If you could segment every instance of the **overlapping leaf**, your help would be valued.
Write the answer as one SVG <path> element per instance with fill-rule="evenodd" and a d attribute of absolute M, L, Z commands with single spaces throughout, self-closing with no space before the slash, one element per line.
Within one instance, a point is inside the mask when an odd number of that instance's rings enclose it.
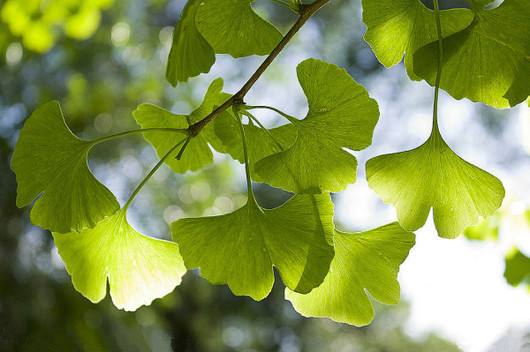
<path fill-rule="evenodd" d="M 330 266 L 330 270 L 323 283 L 308 294 L 300 294 L 287 289 L 285 293 L 287 299 L 291 301 L 296 311 L 307 317 L 326 317 L 336 321 L 358 326 L 368 325 L 373 319 L 374 311 L 368 293 L 379 302 L 387 304 L 398 304 L 400 296 L 400 288 L 397 279 L 399 267 L 407 257 L 410 250 L 415 245 L 415 235 L 404 230 L 396 223 L 370 231 L 359 233 L 347 233 L 336 231 L 334 236 L 335 256 Z"/>
<path fill-rule="evenodd" d="M 215 79 L 206 92 L 202 105 L 189 115 L 178 115 L 170 112 L 157 106 L 149 104 L 142 104 L 138 106 L 133 115 L 139 125 L 143 128 L 163 128 L 186 129 L 192 124 L 200 120 L 210 113 L 216 105 L 222 104 L 225 100 L 229 98 L 228 94 L 222 92 L 223 84 L 223 79 Z M 179 161 L 176 157 L 178 150 L 164 161 L 175 172 L 180 173 L 197 170 L 209 164 L 213 161 L 213 155 L 209 146 L 209 142 L 216 148 L 220 143 L 213 133 L 207 130 L 212 126 L 208 126 L 205 131 L 192 139 L 188 145 L 186 152 Z M 186 139 L 188 136 L 186 132 L 179 133 L 174 131 L 148 131 L 144 133 L 145 139 L 155 148 L 159 157 L 164 155 L 180 140 Z"/>
<path fill-rule="evenodd" d="M 452 151 L 442 138 L 436 128 L 427 141 L 419 147 L 409 151 L 379 156 L 368 161 L 366 170 L 369 186 L 377 192 L 384 202 L 395 206 L 400 225 L 407 230 L 416 230 L 425 223 L 431 208 L 433 208 L 435 225 L 441 237 L 453 238 L 461 234 L 465 228 L 478 222 L 480 218 L 489 216 L 499 208 L 505 195 L 504 187 L 497 178 L 462 159 Z"/>
<path fill-rule="evenodd" d="M 181 81 L 186 81 L 190 78 L 209 71 L 215 60 L 215 53 L 222 54 L 229 54 L 235 57 L 269 54 L 281 39 L 282 35 L 274 26 L 257 15 L 251 7 L 253 0 L 189 0 L 184 9 L 173 35 L 173 43 L 168 60 L 166 75 L 169 82 L 174 85 Z"/>
<path fill-rule="evenodd" d="M 475 19 L 472 25 L 463 31 L 444 39 L 444 58 L 443 62 L 444 76 L 441 82 L 441 87 L 457 99 L 467 98 L 476 102 L 482 102 L 493 107 L 504 108 L 516 105 L 526 100 L 530 94 L 530 25 L 530 2 L 525 0 L 505 0 L 499 7 L 489 10 L 476 7 Z M 414 72 L 419 76 L 426 79 L 430 84 L 434 84 L 436 73 L 436 57 L 438 53 L 436 44 L 431 44 L 417 51 L 414 60 Z"/>
<path fill-rule="evenodd" d="M 247 205 L 232 213 L 226 215 L 202 218 L 180 220 L 172 224 L 173 239 L 179 243 L 181 253 L 188 268 L 200 268 L 201 276 L 216 284 L 227 284 L 235 295 L 248 295 L 256 300 L 261 300 L 269 294 L 274 282 L 273 266 L 277 268 L 286 286 L 297 292 L 306 293 L 321 283 L 326 275 L 333 256 L 332 236 L 333 232 L 333 207 L 329 195 L 297 195 L 281 206 L 274 209 L 262 209 L 250 193 Z"/>
<path fill-rule="evenodd" d="M 189 0 L 186 4 L 173 34 L 173 42 L 168 60 L 166 75 L 167 80 L 174 86 L 179 82 L 187 81 L 190 78 L 209 71 L 215 60 L 215 53 L 212 47 L 201 34 L 198 30 L 195 23 L 195 17 L 202 0 Z"/>
<path fill-rule="evenodd" d="M 379 116 L 378 104 L 369 97 L 365 89 L 351 78 L 343 68 L 314 59 L 307 59 L 297 66 L 298 79 L 308 99 L 309 109 L 307 116 L 294 124 L 297 129 L 298 139 L 287 149 L 269 156 L 255 164 L 255 179 L 286 190 L 298 193 L 318 193 L 327 191 L 334 192 L 343 190 L 347 185 L 355 181 L 357 163 L 356 158 L 343 149 L 360 150 L 371 144 L 373 131 Z"/>
<path fill-rule="evenodd" d="M 162 297 L 169 293 L 181 282 L 181 278 L 186 271 L 176 243 L 165 241 L 144 236 L 136 231 L 127 223 L 125 210 L 120 210 L 114 214 L 104 219 L 93 228 L 84 230 L 79 233 L 75 232 L 63 234 L 53 233 L 55 243 L 68 271 L 71 276 L 74 288 L 95 304 L 100 301 L 106 296 L 108 280 L 112 301 L 117 308 L 132 311 L 143 305 L 149 305 L 154 299 Z"/>
<path fill-rule="evenodd" d="M 380 62 L 388 68 L 401 62 L 405 54 L 405 66 L 410 77 L 417 80 L 413 72 L 413 53 L 421 47 L 437 40 L 437 33 L 434 13 L 419 0 L 363 0 L 363 20 L 367 27 L 365 39 L 371 47 Z M 442 35 L 445 37 L 458 32 L 469 26 L 473 19 L 473 12 L 467 9 L 454 9 L 441 12 Z"/>
<path fill-rule="evenodd" d="M 49 102 L 36 109 L 25 123 L 16 146 L 12 161 L 12 168 L 16 174 L 18 186 L 17 195 L 17 205 L 21 207 L 30 204 L 34 199 L 38 198 L 31 212 L 31 219 L 32 223 L 43 228 L 61 232 L 77 231 L 94 226 L 98 222 L 106 216 L 114 213 L 119 207 L 117 200 L 107 188 L 97 181 L 89 169 L 87 163 L 87 154 L 93 144 L 79 139 L 68 129 L 58 102 Z"/>
<path fill-rule="evenodd" d="M 258 161 L 272 154 L 280 152 L 290 147 L 296 141 L 297 135 L 297 130 L 295 126 L 290 125 L 286 125 L 271 129 L 267 131 L 257 126 L 250 120 L 248 124 L 243 125 L 244 130 L 248 141 L 248 150 L 250 163 L 253 165 Z M 219 118 L 214 121 L 214 131 L 222 146 L 223 152 L 230 154 L 236 160 L 244 163 L 241 134 L 239 132 L 238 121 L 233 118 Z"/>

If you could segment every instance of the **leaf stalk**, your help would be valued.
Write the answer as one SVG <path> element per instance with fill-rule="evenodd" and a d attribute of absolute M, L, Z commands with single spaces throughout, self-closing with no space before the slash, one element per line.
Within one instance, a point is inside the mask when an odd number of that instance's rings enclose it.
<path fill-rule="evenodd" d="M 301 4 L 299 17 L 287 33 L 267 57 L 254 73 L 241 88 L 238 92 L 233 95 L 221 105 L 219 106 L 203 119 L 197 122 L 189 127 L 190 135 L 194 136 L 198 135 L 203 128 L 220 114 L 238 102 L 243 102 L 246 95 L 271 64 L 300 29 L 313 15 L 331 0 L 317 0 L 310 4 Z"/>
<path fill-rule="evenodd" d="M 191 139 L 191 136 L 186 137 L 188 138 L 182 140 L 173 146 L 157 163 L 144 178 L 140 183 L 135 189 L 127 201 L 123 208 L 125 212 L 126 211 L 137 195 L 148 181 L 154 175 L 167 159 L 178 147 L 182 146 L 182 147 L 177 155 L 181 157 L 185 150 L 188 144 Z"/>
<path fill-rule="evenodd" d="M 444 53 L 442 31 L 440 13 L 439 4 L 439 0 L 434 0 L 434 11 L 435 15 L 438 40 L 437 70 L 435 85 L 434 99 L 433 110 L 433 133 L 439 133 L 438 118 L 438 111 L 439 99 L 440 85 L 442 76 L 443 68 L 443 61 Z"/>
<path fill-rule="evenodd" d="M 105 136 L 89 141 L 92 146 L 109 141 L 130 135 L 139 133 L 159 131 L 164 131 L 180 133 L 188 133 L 188 129 L 165 128 L 161 127 L 159 128 L 153 128 L 137 129 L 121 132 L 114 134 Z"/>

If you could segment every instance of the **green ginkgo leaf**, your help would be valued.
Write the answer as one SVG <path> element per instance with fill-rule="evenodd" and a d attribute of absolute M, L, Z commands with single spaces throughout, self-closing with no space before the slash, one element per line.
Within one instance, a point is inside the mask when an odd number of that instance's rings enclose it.
<path fill-rule="evenodd" d="M 108 280 L 110 288 L 110 295 L 116 308 L 133 311 L 144 305 L 149 305 L 154 299 L 163 297 L 172 291 L 179 284 L 186 270 L 176 243 L 148 237 L 134 230 L 128 223 L 126 217 L 126 211 L 122 209 L 98 223 L 94 228 L 65 234 L 53 233 L 54 240 L 60 255 L 64 261 L 66 269 L 71 276 L 75 289 L 92 302 L 97 303 L 106 296 Z"/>
<path fill-rule="evenodd" d="M 356 158 L 343 149 L 362 150 L 371 144 L 373 131 L 379 116 L 378 106 L 375 100 L 371 99 L 365 89 L 351 78 L 345 70 L 337 66 L 314 59 L 308 59 L 299 64 L 297 68 L 298 78 L 308 100 L 309 110 L 307 116 L 302 120 L 293 121 L 298 133 L 296 141 L 287 150 L 268 156 L 255 164 L 255 179 L 283 189 L 297 193 L 339 192 L 349 184 L 355 182 L 357 163 Z"/>
<path fill-rule="evenodd" d="M 277 268 L 285 285 L 295 291 L 306 293 L 321 283 L 326 275 L 334 253 L 332 244 L 333 226 L 333 207 L 329 195 L 297 195 L 281 206 L 270 210 L 261 208 L 250 193 L 248 204 L 236 211 L 226 215 L 210 217 L 179 220 L 171 225 L 174 240 L 179 244 L 181 253 L 187 268 L 200 268 L 200 275 L 214 284 L 227 284 L 234 294 L 249 296 L 258 301 L 266 297 L 272 289 L 274 279 L 273 266 Z"/>
<path fill-rule="evenodd" d="M 271 24 L 256 14 L 250 4 L 255 0 L 202 0 L 196 15 L 196 24 L 199 31 L 218 54 L 229 54 L 234 57 L 241 57 L 253 55 L 268 55 L 279 42 L 282 38 L 281 33 Z"/>
<path fill-rule="evenodd" d="M 190 78 L 209 71 L 215 61 L 215 52 L 211 46 L 200 33 L 196 27 L 195 20 L 197 10 L 201 4 L 202 0 L 188 0 L 184 8 L 173 34 L 173 42 L 169 56 L 166 71 L 166 79 L 174 86 L 179 82 L 185 82 Z"/>
<path fill-rule="evenodd" d="M 365 38 L 380 62 L 388 68 L 401 62 L 405 54 L 405 66 L 410 77 L 414 79 L 418 79 L 413 72 L 413 55 L 416 50 L 438 39 L 434 12 L 426 7 L 420 0 L 363 0 L 363 20 L 367 27 Z M 473 19 L 473 12 L 467 9 L 453 9 L 441 12 L 442 35 L 445 37 L 460 31 L 469 26 Z"/>
<path fill-rule="evenodd" d="M 326 317 L 338 322 L 346 323 L 357 326 L 364 326 L 370 324 L 374 317 L 374 310 L 368 294 L 378 301 L 385 304 L 398 304 L 400 297 L 400 288 L 397 279 L 399 268 L 406 258 L 410 250 L 415 245 L 415 235 L 404 230 L 396 223 L 361 233 L 347 233 L 336 231 L 334 236 L 335 256 L 330 266 L 330 270 L 323 283 L 308 294 L 299 294 L 286 288 L 285 295 L 297 312 L 307 317 Z"/>
<path fill-rule="evenodd" d="M 443 40 L 444 52 L 443 68 L 444 75 L 441 81 L 441 87 L 457 99 L 467 98 L 475 102 L 482 102 L 493 107 L 504 108 L 516 105 L 526 100 L 530 94 L 530 26 L 530 2 L 526 0 L 506 0 L 498 7 L 490 10 L 477 8 L 474 23 L 465 30 Z M 433 85 L 436 77 L 436 58 L 438 54 L 438 45 L 434 43 L 419 49 L 415 54 L 414 72 Z"/>
<path fill-rule="evenodd" d="M 189 115 L 177 115 L 157 106 L 150 104 L 142 104 L 138 106 L 133 115 L 138 124 L 143 128 L 171 128 L 184 130 L 194 123 L 200 120 L 210 113 L 216 105 L 222 104 L 230 96 L 222 92 L 223 86 L 223 79 L 215 79 L 206 92 L 202 105 Z M 200 134 L 192 138 L 187 147 L 186 151 L 180 160 L 175 159 L 179 150 L 175 150 L 174 154 L 165 160 L 166 164 L 175 172 L 180 173 L 197 170 L 209 164 L 213 161 L 213 155 L 208 143 L 211 142 L 216 146 L 216 142 L 207 131 L 204 131 Z M 159 157 L 163 156 L 178 142 L 189 137 L 185 130 L 181 133 L 169 130 L 167 131 L 150 131 L 142 133 L 145 138 L 156 150 Z M 207 130 L 212 126 L 207 126 Z"/>
<path fill-rule="evenodd" d="M 454 238 L 461 234 L 465 228 L 492 214 L 501 206 L 505 193 L 502 183 L 494 176 L 462 159 L 450 149 L 436 128 L 427 141 L 419 147 L 409 151 L 375 157 L 367 162 L 366 171 L 369 186 L 380 196 L 385 203 L 392 204 L 396 209 L 399 222 L 404 229 L 415 230 L 424 225 L 431 208 L 433 208 L 434 221 L 439 235 L 446 238 Z"/>
<path fill-rule="evenodd" d="M 30 214 L 32 223 L 45 229 L 61 232 L 77 231 L 92 227 L 105 217 L 112 214 L 119 208 L 119 204 L 113 195 L 105 186 L 98 182 L 88 168 L 87 155 L 93 144 L 76 137 L 68 128 L 58 102 L 52 101 L 41 106 L 35 110 L 25 123 L 16 146 L 11 164 L 17 178 L 18 187 L 17 192 L 17 206 L 21 207 L 26 206 L 38 197 Z"/>

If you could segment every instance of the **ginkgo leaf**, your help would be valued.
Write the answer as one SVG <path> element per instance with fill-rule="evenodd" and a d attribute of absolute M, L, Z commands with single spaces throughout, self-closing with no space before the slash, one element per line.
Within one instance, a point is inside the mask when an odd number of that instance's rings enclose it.
<path fill-rule="evenodd" d="M 409 75 L 413 79 L 419 79 L 413 73 L 413 55 L 416 50 L 438 39 L 434 12 L 426 7 L 420 0 L 363 0 L 363 20 L 367 27 L 367 31 L 364 38 L 371 47 L 379 61 L 388 68 L 401 62 L 405 54 L 405 66 Z M 453 9 L 441 12 L 442 35 L 445 37 L 460 31 L 469 26 L 473 19 L 473 12 L 467 9 Z"/>
<path fill-rule="evenodd" d="M 223 79 L 217 79 L 212 82 L 205 95 L 203 102 L 200 107 L 189 115 L 177 115 L 152 104 L 142 104 L 138 106 L 133 115 L 139 125 L 143 128 L 156 128 L 160 127 L 165 128 L 186 129 L 192 124 L 203 118 L 211 112 L 215 106 L 221 104 L 227 99 L 228 95 L 222 92 L 223 84 Z M 174 155 L 167 158 L 165 162 L 175 172 L 180 173 L 197 170 L 209 164 L 213 161 L 213 155 L 208 143 L 208 134 L 203 132 L 191 139 L 184 154 L 180 160 L 175 158 L 179 150 L 175 150 Z M 156 150 L 159 157 L 163 156 L 178 142 L 187 138 L 188 136 L 186 132 L 178 133 L 174 131 L 149 131 L 143 133 L 145 138 Z"/>
<path fill-rule="evenodd" d="M 306 317 L 326 317 L 338 322 L 346 323 L 357 326 L 364 326 L 370 324 L 374 317 L 374 310 L 368 294 L 378 301 L 385 304 L 398 304 L 400 297 L 400 288 L 397 279 L 399 268 L 406 258 L 410 250 L 415 245 L 415 237 L 413 233 L 403 230 L 398 224 L 394 223 L 370 231 L 359 233 L 347 233 L 336 231 L 334 236 L 335 256 L 331 263 L 330 270 L 323 283 L 308 294 L 301 294 L 285 289 L 285 296 L 292 303 L 295 310 Z"/>
<path fill-rule="evenodd" d="M 513 286 L 517 286 L 522 284 L 526 284 L 530 289 L 530 258 L 525 255 L 518 249 L 514 247 L 507 255 L 505 259 L 505 267 L 504 276 L 508 283 Z"/>
<path fill-rule="evenodd" d="M 506 0 L 498 7 L 490 10 L 477 8 L 475 19 L 472 25 L 465 30 L 443 40 L 444 52 L 443 67 L 444 75 L 441 81 L 441 87 L 457 99 L 467 98 L 476 102 L 482 102 L 493 107 L 504 108 L 516 105 L 526 100 L 530 94 L 530 20 L 530 2 L 526 0 Z M 424 47 L 417 51 L 415 55 L 414 72 L 433 85 L 436 77 L 436 58 L 438 54 L 438 47 L 435 43 Z"/>
<path fill-rule="evenodd" d="M 229 54 L 236 58 L 253 55 L 268 55 L 279 42 L 282 38 L 281 33 L 271 24 L 256 14 L 250 4 L 255 0 L 202 0 L 196 15 L 196 24 L 199 31 L 218 54 Z"/>
<path fill-rule="evenodd" d="M 179 244 L 181 253 L 187 268 L 200 268 L 200 275 L 214 284 L 227 284 L 234 294 L 249 296 L 258 301 L 266 297 L 272 289 L 274 279 L 273 266 L 277 268 L 285 285 L 295 291 L 306 293 L 321 283 L 326 275 L 333 255 L 332 237 L 333 233 L 333 207 L 329 194 L 313 196 L 307 195 L 297 195 L 281 206 L 273 209 L 262 209 L 251 195 L 245 206 L 230 214 L 219 216 L 179 220 L 172 224 L 173 239 Z"/>
<path fill-rule="evenodd" d="M 195 19 L 197 11 L 201 4 L 202 0 L 188 0 L 184 8 L 173 34 L 173 42 L 169 56 L 166 73 L 167 80 L 174 86 L 179 82 L 183 82 L 202 73 L 208 73 L 215 61 L 215 54 L 213 49 L 196 28 Z"/>
<path fill-rule="evenodd" d="M 41 106 L 35 110 L 25 123 L 16 146 L 11 164 L 17 178 L 18 187 L 17 192 L 17 206 L 22 207 L 27 205 L 37 198 L 30 215 L 32 223 L 45 229 L 62 232 L 67 232 L 92 227 L 104 217 L 114 213 L 120 206 L 113 195 L 105 186 L 98 182 L 88 168 L 87 159 L 87 154 L 93 144 L 76 137 L 68 128 L 58 102 L 52 101 Z"/>
<path fill-rule="evenodd" d="M 186 270 L 176 243 L 148 237 L 134 230 L 128 223 L 126 217 L 126 211 L 122 209 L 98 223 L 94 228 L 65 234 L 53 233 L 54 240 L 60 255 L 64 262 L 66 269 L 71 276 L 75 289 L 92 302 L 97 303 L 106 296 L 108 280 L 110 288 L 110 295 L 116 308 L 133 311 L 144 305 L 149 305 L 154 299 L 163 297 L 172 291 L 179 284 Z"/>
<path fill-rule="evenodd" d="M 502 183 L 494 176 L 462 159 L 450 149 L 436 129 L 424 144 L 413 150 L 375 157 L 367 162 L 366 171 L 369 186 L 380 196 L 385 203 L 392 204 L 396 209 L 399 222 L 406 230 L 415 230 L 424 225 L 431 208 L 433 208 L 434 221 L 439 235 L 446 238 L 454 238 L 461 234 L 465 228 L 492 214 L 501 206 L 505 193 Z"/>
<path fill-rule="evenodd" d="M 297 193 L 319 193 L 324 191 L 335 192 L 343 190 L 349 184 L 355 182 L 357 163 L 356 158 L 343 149 L 362 150 L 371 144 L 373 131 L 379 116 L 378 106 L 375 100 L 371 99 L 365 89 L 351 78 L 345 70 L 337 66 L 314 59 L 308 59 L 299 64 L 297 68 L 298 78 L 308 100 L 309 110 L 305 119 L 294 122 L 298 132 L 298 137 L 294 144 L 284 151 L 268 156 L 255 164 L 255 179 L 283 189 Z"/>

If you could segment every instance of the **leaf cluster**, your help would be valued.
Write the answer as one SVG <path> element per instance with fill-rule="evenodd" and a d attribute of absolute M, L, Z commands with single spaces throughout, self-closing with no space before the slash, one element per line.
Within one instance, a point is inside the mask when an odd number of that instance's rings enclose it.
<path fill-rule="evenodd" d="M 215 53 L 234 56 L 267 55 L 263 63 L 235 95 L 224 92 L 221 77 L 212 82 L 199 106 L 189 115 L 174 113 L 156 105 L 142 104 L 132 113 L 140 129 L 88 141 L 77 138 L 68 128 L 57 102 L 46 103 L 30 116 L 22 130 L 12 162 L 18 184 L 17 204 L 24 207 L 36 199 L 31 215 L 32 223 L 51 231 L 76 289 L 95 303 L 104 298 L 108 281 L 115 306 L 131 311 L 171 292 L 188 269 L 200 269 L 201 276 L 214 284 L 227 284 L 234 294 L 261 300 L 269 294 L 274 282 L 274 267 L 286 287 L 285 296 L 303 316 L 325 317 L 359 326 L 371 323 L 374 313 L 368 294 L 382 303 L 395 304 L 399 299 L 398 270 L 416 241 L 412 232 L 424 225 L 431 209 L 439 236 L 452 239 L 501 207 L 505 189 L 499 179 L 459 157 L 444 140 L 438 126 L 438 95 L 441 87 L 457 98 L 465 97 L 497 107 L 512 106 L 526 99 L 530 92 L 528 81 L 530 49 L 530 23 L 515 27 L 507 19 L 529 17 L 530 7 L 524 0 L 507 0 L 496 9 L 487 9 L 482 2 L 472 0 L 472 9 L 439 10 L 436 0 L 434 12 L 417 0 L 363 0 L 363 19 L 367 27 L 366 39 L 383 65 L 391 66 L 403 61 L 411 79 L 423 79 L 435 86 L 432 133 L 425 143 L 413 150 L 375 157 L 365 165 L 368 183 L 382 199 L 396 208 L 398 222 L 360 233 L 345 233 L 335 228 L 330 192 L 339 192 L 356 181 L 357 159 L 353 154 L 370 146 L 379 115 L 378 103 L 342 68 L 315 58 L 306 59 L 297 66 L 297 77 L 307 100 L 308 112 L 305 117 L 294 117 L 274 107 L 246 104 L 245 95 L 306 21 L 330 0 L 318 0 L 308 5 L 281 2 L 300 16 L 284 37 L 275 27 L 254 12 L 251 0 L 188 0 L 175 30 L 167 68 L 167 80 L 173 85 L 210 70 L 215 61 Z M 213 149 L 245 164 L 248 202 L 242 208 L 225 215 L 178 220 L 170 226 L 174 243 L 144 236 L 127 224 L 126 210 L 151 176 L 164 164 L 177 173 L 200 170 L 213 162 Z M 161 158 L 121 208 L 111 192 L 95 179 L 87 166 L 87 156 L 93 145 L 140 132 Z M 263 183 L 294 193 L 288 201 L 275 209 L 264 209 L 254 197 L 252 181 Z M 271 109 L 286 120 L 286 124 L 268 130 L 252 112 L 257 109 Z"/>

